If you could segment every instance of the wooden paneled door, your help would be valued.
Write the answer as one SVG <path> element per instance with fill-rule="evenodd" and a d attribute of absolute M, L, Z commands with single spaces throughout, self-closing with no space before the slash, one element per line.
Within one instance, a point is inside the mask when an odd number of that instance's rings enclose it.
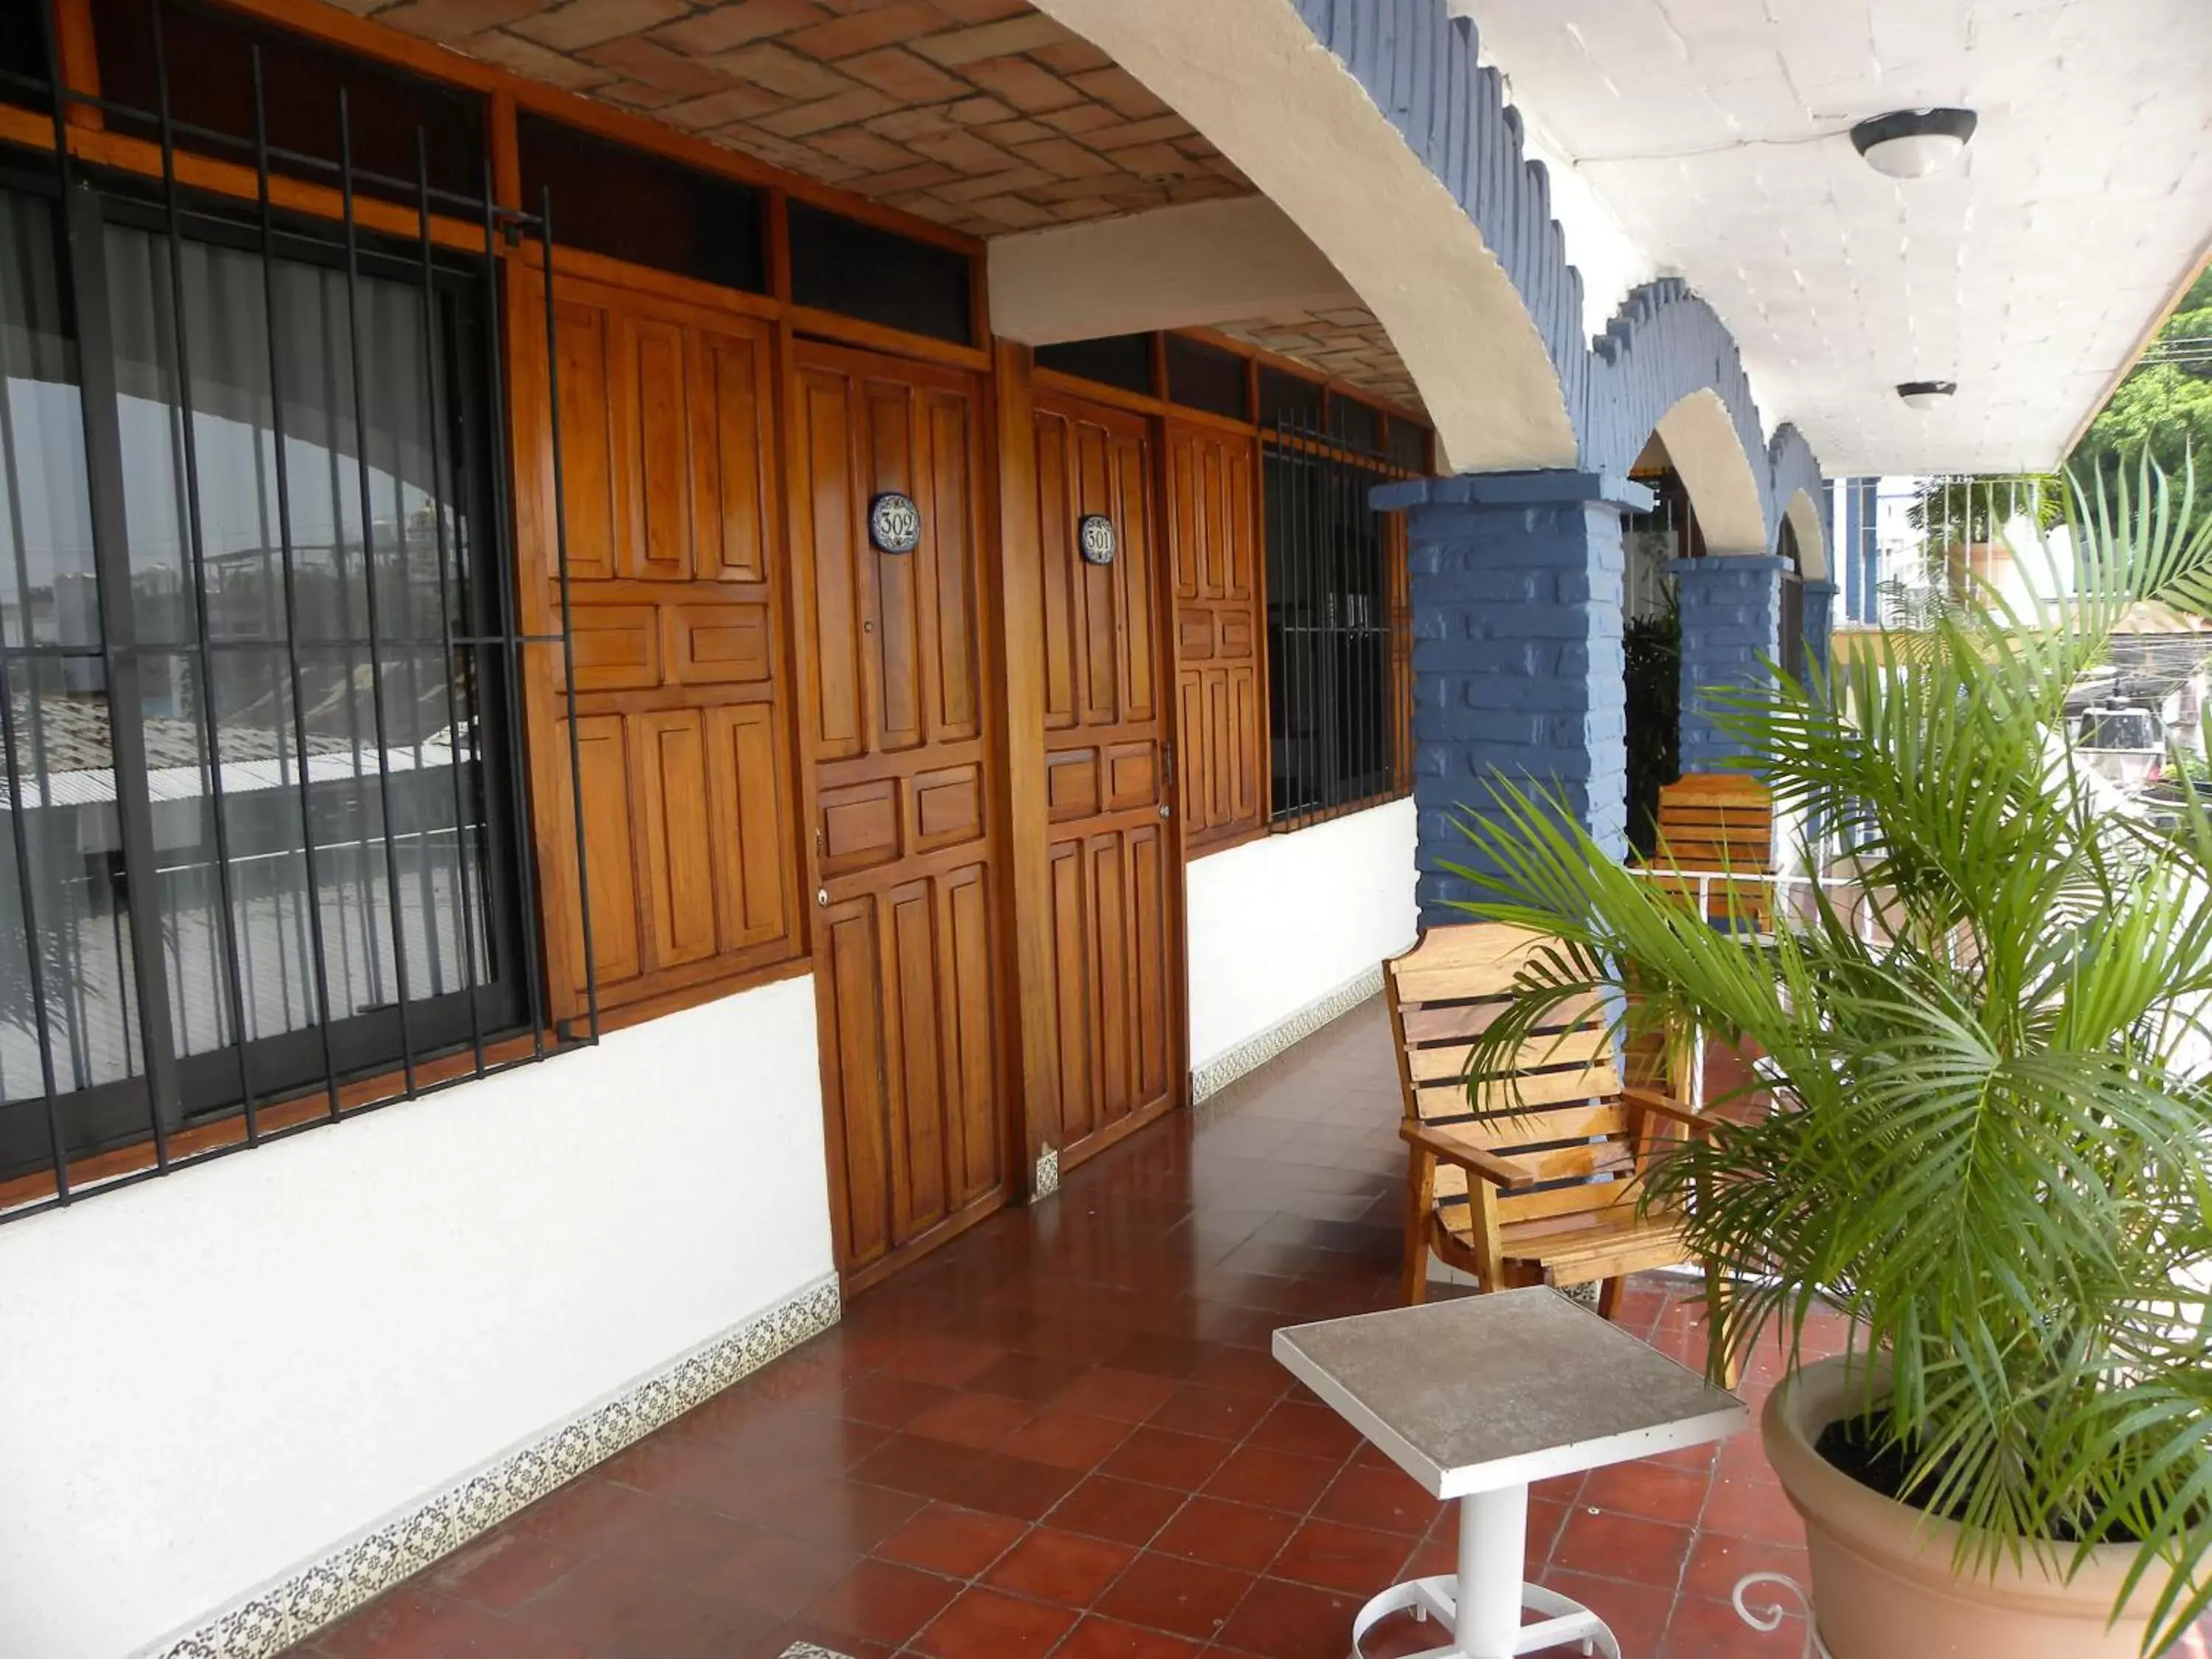
<path fill-rule="evenodd" d="M 1152 442 L 1145 419 L 1064 398 L 1040 398 L 1035 413 L 1048 848 L 1056 1066 L 1051 1080 L 1062 1168 L 1173 1104 L 1177 1096 L 1181 860 L 1170 808 L 1164 573 L 1154 526 Z M 1110 563 L 1085 558 L 1078 527 L 1092 514 L 1112 524 L 1115 544 Z"/>
<path fill-rule="evenodd" d="M 848 1288 L 871 1283 L 1006 1201 L 1008 1167 L 993 742 L 987 653 L 990 605 L 981 559 L 981 388 L 971 375 L 806 342 L 796 345 L 789 428 L 807 722 L 814 763 L 815 957 L 837 1253 Z M 906 554 L 878 551 L 868 534 L 871 504 L 886 491 L 908 495 L 920 510 L 920 544 Z"/>
<path fill-rule="evenodd" d="M 553 992 L 561 1013 L 582 1012 L 586 981 L 574 823 L 582 818 L 597 996 L 602 1008 L 708 988 L 795 958 L 803 950 L 791 754 L 791 702 L 781 623 L 782 558 L 773 444 L 774 331 L 756 317 L 652 293 L 650 272 L 634 288 L 563 276 L 556 282 L 556 325 L 581 810 L 571 799 L 566 710 L 555 670 L 536 696 L 550 741 L 535 744 L 542 803 L 538 828 L 556 914 L 567 919 L 548 941 Z M 518 437 L 525 466 L 521 514 L 538 567 L 528 599 L 538 629 L 557 622 L 550 431 L 541 420 Z M 520 410 L 544 410 L 544 331 L 516 329 Z M 516 277 L 520 298 L 539 304 L 535 275 Z"/>
<path fill-rule="evenodd" d="M 1267 711 L 1261 672 L 1261 604 L 1257 503 L 1258 443 L 1251 435 L 1190 423 L 1170 423 L 1167 434 L 1167 517 L 1173 578 L 1178 738 L 1186 849 L 1192 853 L 1258 832 L 1265 823 Z"/>

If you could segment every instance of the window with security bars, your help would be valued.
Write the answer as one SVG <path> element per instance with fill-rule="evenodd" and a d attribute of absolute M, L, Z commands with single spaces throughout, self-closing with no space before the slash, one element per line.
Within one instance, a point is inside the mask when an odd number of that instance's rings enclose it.
<path fill-rule="evenodd" d="M 1401 517 L 1370 507 L 1370 490 L 1406 474 L 1382 453 L 1352 445 L 1372 434 L 1339 418 L 1317 430 L 1284 417 L 1273 425 L 1263 455 L 1273 828 L 1288 830 L 1403 793 L 1409 785 L 1410 625 Z"/>
<path fill-rule="evenodd" d="M 95 174 L 64 155 L 0 162 L 0 1218 L 28 1210 L 545 1051 L 519 701 L 524 635 L 505 523 L 493 210 L 416 179 L 378 178 L 386 198 L 413 192 L 421 236 L 374 235 L 356 224 L 343 102 L 332 113 L 342 159 L 326 168 L 342 219 L 282 216 L 270 206 L 268 128 L 257 118 L 258 200 L 197 196 L 177 185 L 167 112 L 154 112 L 164 164 L 160 180 Z M 481 247 L 433 246 L 431 212 L 465 224 L 474 212 Z"/>

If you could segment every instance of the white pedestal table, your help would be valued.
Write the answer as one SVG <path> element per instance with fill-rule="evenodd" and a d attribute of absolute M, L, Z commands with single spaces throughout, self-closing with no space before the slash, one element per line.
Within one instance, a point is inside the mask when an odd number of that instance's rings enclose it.
<path fill-rule="evenodd" d="M 1447 1639 L 1419 1659 L 1505 1659 L 1561 1647 L 1623 1659 L 1618 1641 L 1597 1613 L 1565 1596 L 1522 1579 L 1529 1483 L 1728 1437 L 1747 1426 L 1749 1414 L 1741 1401 L 1551 1288 L 1538 1287 L 1433 1303 L 1275 1330 L 1272 1346 L 1276 1358 L 1430 1493 L 1460 1503 L 1457 1573 L 1408 1581 L 1376 1595 L 1354 1619 L 1352 1659 L 1362 1659 L 1361 1638 L 1387 1614 L 1407 1609 L 1436 1623 Z"/>

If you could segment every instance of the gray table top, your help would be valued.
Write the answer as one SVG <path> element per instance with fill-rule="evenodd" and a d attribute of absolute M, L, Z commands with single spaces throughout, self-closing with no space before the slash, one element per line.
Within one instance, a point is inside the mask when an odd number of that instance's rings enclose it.
<path fill-rule="evenodd" d="M 1275 1357 L 1429 1491 L 1443 1498 L 1503 1487 L 1726 1437 L 1746 1427 L 1749 1416 L 1741 1401 L 1553 1290 L 1537 1286 L 1277 1329 L 1272 1340 Z"/>

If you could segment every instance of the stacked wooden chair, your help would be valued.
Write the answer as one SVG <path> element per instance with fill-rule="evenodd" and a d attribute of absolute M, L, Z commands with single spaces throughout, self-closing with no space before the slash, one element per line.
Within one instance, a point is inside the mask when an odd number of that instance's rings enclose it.
<path fill-rule="evenodd" d="M 1401 1135 L 1410 1150 L 1402 1291 L 1409 1304 L 1425 1299 L 1430 1253 L 1475 1278 L 1482 1292 L 1540 1284 L 1563 1287 L 1599 1283 L 1601 1312 L 1611 1316 L 1626 1274 L 1690 1260 L 1678 1212 L 1639 1211 L 1642 1176 L 1670 1140 L 1706 1131 L 1708 1121 L 1659 1090 L 1623 1084 L 1605 1009 L 1595 997 L 1556 1010 L 1556 1018 L 1520 1045 L 1510 1066 L 1470 1077 L 1471 1042 L 1505 1011 L 1518 969 L 1548 943 L 1543 935 L 1496 923 L 1431 927 L 1412 950 L 1385 964 L 1386 991 L 1405 1106 Z M 1717 1318 L 1724 1310 L 1725 1280 L 1707 1263 L 1709 1299 Z"/>
<path fill-rule="evenodd" d="M 1742 880 L 1713 880 L 1706 888 L 1707 920 L 1764 932 L 1771 926 L 1774 862 L 1774 807 L 1771 793 L 1763 783 L 1747 773 L 1688 774 L 1660 789 L 1656 865 L 1678 869 L 1686 874 L 1654 878 L 1695 901 L 1700 886 L 1694 872 L 1724 872 Z"/>

